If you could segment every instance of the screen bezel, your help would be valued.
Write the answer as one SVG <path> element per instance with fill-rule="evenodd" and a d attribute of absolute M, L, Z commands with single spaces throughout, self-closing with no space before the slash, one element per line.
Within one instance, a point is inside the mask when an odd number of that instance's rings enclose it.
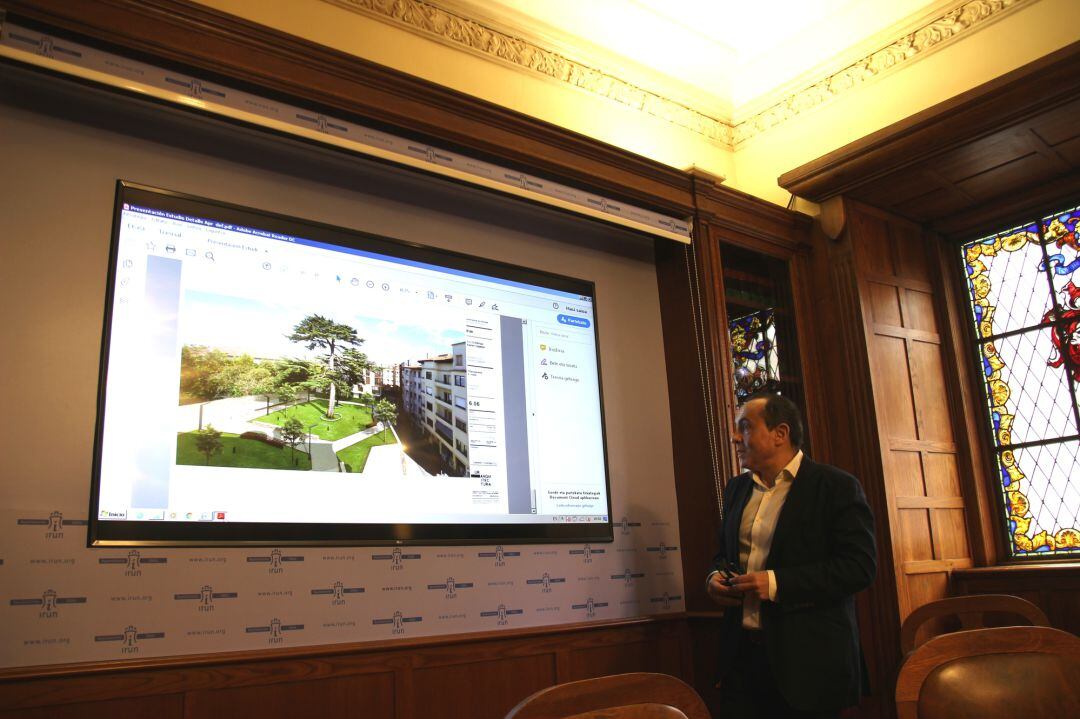
<path fill-rule="evenodd" d="M 88 529 L 88 546 L 326 546 L 453 545 L 606 542 L 613 541 L 610 475 L 606 435 L 595 287 L 593 282 L 416 243 L 126 181 L 117 180 L 105 296 Z M 98 507 L 111 329 L 123 204 L 127 203 L 261 229 L 342 247 L 440 266 L 591 297 L 599 392 L 601 432 L 607 508 L 607 522 L 530 524 L 462 524 L 388 524 L 276 523 L 100 520 Z"/>

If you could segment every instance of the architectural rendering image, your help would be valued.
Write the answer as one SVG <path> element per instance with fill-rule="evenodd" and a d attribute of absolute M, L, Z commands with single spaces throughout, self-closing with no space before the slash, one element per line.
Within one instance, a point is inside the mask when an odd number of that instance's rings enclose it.
<path fill-rule="evenodd" d="M 464 333 L 454 329 L 390 322 L 360 315 L 340 321 L 320 314 L 291 313 L 297 320 L 282 322 L 278 310 L 260 302 L 200 293 L 189 293 L 187 309 L 195 319 L 203 312 L 234 314 L 241 330 L 222 343 L 187 341 L 182 345 L 179 390 L 180 406 L 176 458 L 178 465 L 353 473 L 374 476 L 462 476 L 466 473 L 468 444 L 465 417 Z M 420 403 L 411 368 L 424 367 L 418 391 L 427 401 Z M 454 354 L 428 356 L 438 346 L 454 348 Z M 194 335 L 213 325 L 188 322 Z M 406 354 L 395 362 L 375 361 L 372 357 L 392 357 L 397 353 Z M 409 379 L 411 393 L 400 385 L 404 372 Z M 452 416 L 455 400 L 460 404 L 458 422 Z M 446 318 L 441 313 L 427 314 L 435 321 Z M 425 357 L 416 364 L 407 355 Z"/>

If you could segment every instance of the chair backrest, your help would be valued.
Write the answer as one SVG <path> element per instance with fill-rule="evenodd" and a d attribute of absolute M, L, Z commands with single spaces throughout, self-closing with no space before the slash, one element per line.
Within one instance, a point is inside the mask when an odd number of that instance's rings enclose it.
<path fill-rule="evenodd" d="M 1080 717 L 1080 639 L 1070 633 L 1051 628 L 1018 626 L 961 631 L 932 638 L 915 650 L 901 667 L 896 689 L 898 719 L 987 719 L 991 717 Z"/>
<path fill-rule="evenodd" d="M 970 595 L 943 599 L 931 602 L 915 609 L 902 623 L 900 641 L 902 653 L 906 656 L 918 645 L 917 636 L 921 627 L 932 620 L 944 617 L 958 617 L 961 629 L 966 630 L 986 627 L 986 614 L 1008 614 L 1015 618 L 1024 619 L 1023 623 L 1033 626 L 1049 627 L 1050 623 L 1042 610 L 1030 602 L 1017 596 L 998 594 Z"/>
<path fill-rule="evenodd" d="M 595 678 L 561 684 L 537 692 L 525 699 L 507 714 L 506 719 L 582 719 L 601 716 L 607 719 L 709 719 L 709 713 L 703 701 L 694 689 L 676 677 L 653 673 L 630 673 Z"/>

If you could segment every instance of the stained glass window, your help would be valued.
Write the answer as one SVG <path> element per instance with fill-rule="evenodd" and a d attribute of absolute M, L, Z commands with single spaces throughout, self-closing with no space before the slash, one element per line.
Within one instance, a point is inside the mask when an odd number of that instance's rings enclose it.
<path fill-rule="evenodd" d="M 729 326 L 732 353 L 737 404 L 741 405 L 755 393 L 764 390 L 778 390 L 780 384 L 779 357 L 776 339 L 775 314 L 771 307 L 730 321 Z"/>
<path fill-rule="evenodd" d="M 1080 556 L 1080 329 L 1080 207 L 1049 216 L 962 246 L 989 428 L 993 439 L 995 468 L 1011 553 L 1014 558 L 1075 558 Z"/>

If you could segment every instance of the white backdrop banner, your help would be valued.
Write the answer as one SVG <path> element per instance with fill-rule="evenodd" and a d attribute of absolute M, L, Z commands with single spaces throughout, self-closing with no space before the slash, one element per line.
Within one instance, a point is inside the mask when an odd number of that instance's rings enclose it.
<path fill-rule="evenodd" d="M 0 573 L 3 598 L 0 614 L 0 665 L 7 667 L 384 640 L 593 621 L 683 611 L 682 581 L 677 529 L 673 520 L 622 518 L 616 523 L 614 544 L 406 547 L 114 549 L 86 548 L 86 513 L 70 507 L 44 507 L 37 510 L 4 510 L 0 515 Z"/>

